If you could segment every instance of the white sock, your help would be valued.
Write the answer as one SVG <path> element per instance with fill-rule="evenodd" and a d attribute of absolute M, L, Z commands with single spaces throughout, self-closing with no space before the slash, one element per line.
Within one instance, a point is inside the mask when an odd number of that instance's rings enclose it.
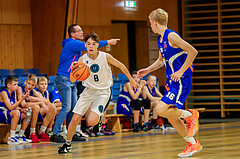
<path fill-rule="evenodd" d="M 22 137 L 25 131 L 26 130 L 22 130 L 22 128 L 19 132 L 18 136 L 21 137 Z"/>
<path fill-rule="evenodd" d="M 192 114 L 191 112 L 186 110 L 182 110 L 182 114 L 181 114 L 180 118 L 184 118 L 184 119 L 193 115 Z"/>
<path fill-rule="evenodd" d="M 81 128 L 81 125 L 77 125 L 76 130 L 76 132 L 80 132 Z"/>
<path fill-rule="evenodd" d="M 185 141 L 190 142 L 192 144 L 196 144 L 196 140 L 192 137 L 185 136 L 187 137 L 183 137 Z"/>
<path fill-rule="evenodd" d="M 15 132 L 16 134 L 16 130 L 10 130 L 10 137 L 15 137 L 16 136 Z"/>
<path fill-rule="evenodd" d="M 42 134 L 42 132 L 45 132 L 47 128 L 43 126 L 42 125 L 39 131 L 39 134 Z"/>
<path fill-rule="evenodd" d="M 30 134 L 35 133 L 36 133 L 36 130 L 35 132 L 36 128 L 30 128 Z"/>
<path fill-rule="evenodd" d="M 71 145 L 71 140 L 66 140 L 65 142 L 67 145 Z"/>
<path fill-rule="evenodd" d="M 52 128 L 47 128 L 46 134 L 47 133 L 48 133 L 52 131 Z"/>

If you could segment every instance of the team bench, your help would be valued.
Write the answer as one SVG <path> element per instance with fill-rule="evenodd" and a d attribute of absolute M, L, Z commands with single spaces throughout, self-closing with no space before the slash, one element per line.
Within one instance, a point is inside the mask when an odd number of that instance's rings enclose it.
<path fill-rule="evenodd" d="M 10 135 L 10 125 L 8 124 L 0 123 L 0 143 L 7 143 L 8 139 L 8 138 Z M 43 123 L 42 122 L 38 122 L 36 126 L 36 132 L 37 134 L 39 130 L 39 126 Z"/>
<path fill-rule="evenodd" d="M 10 125 L 8 124 L 0 123 L 0 141 L 1 139 L 0 143 L 7 143 L 8 139 L 9 135 L 10 137 L 10 131 L 9 133 L 10 127 Z"/>
<path fill-rule="evenodd" d="M 108 128 L 112 130 L 117 132 L 118 133 L 122 133 L 122 129 L 120 123 L 120 117 L 124 117 L 127 115 L 119 114 L 110 114 L 106 115 L 107 120 L 108 120 L 107 124 Z"/>

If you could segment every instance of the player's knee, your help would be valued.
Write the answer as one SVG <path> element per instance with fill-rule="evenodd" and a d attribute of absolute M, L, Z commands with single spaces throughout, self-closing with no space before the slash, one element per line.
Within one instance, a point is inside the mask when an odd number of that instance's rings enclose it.
<path fill-rule="evenodd" d="M 156 110 L 157 114 L 163 117 L 166 117 L 166 112 L 165 114 L 166 108 L 160 104 L 159 104 L 157 105 L 156 106 Z"/>
<path fill-rule="evenodd" d="M 57 111 L 55 106 L 53 104 L 49 104 L 48 107 L 49 111 L 53 114 L 56 114 L 56 110 Z"/>
<path fill-rule="evenodd" d="M 20 117 L 20 111 L 16 110 L 12 110 L 12 116 L 17 117 L 17 118 Z"/>
<path fill-rule="evenodd" d="M 154 107 L 160 103 L 160 101 L 159 100 L 155 100 L 151 102 L 151 106 Z"/>
<path fill-rule="evenodd" d="M 135 110 L 140 110 L 141 106 L 141 101 L 137 99 L 138 100 L 133 100 L 130 102 L 130 106 Z"/>
<path fill-rule="evenodd" d="M 33 105 L 31 108 L 33 113 L 39 113 L 40 109 L 39 105 Z"/>
<path fill-rule="evenodd" d="M 143 101 L 142 99 L 142 104 L 144 107 L 144 109 L 150 109 L 151 107 L 151 101 L 148 99 L 144 99 Z"/>
<path fill-rule="evenodd" d="M 79 120 L 80 120 L 80 116 L 76 115 L 73 115 L 72 120 L 71 118 L 71 122 L 75 123 L 73 124 L 78 124 Z"/>
<path fill-rule="evenodd" d="M 89 126 L 94 126 L 98 123 L 98 119 L 93 118 L 89 118 L 88 121 Z"/>

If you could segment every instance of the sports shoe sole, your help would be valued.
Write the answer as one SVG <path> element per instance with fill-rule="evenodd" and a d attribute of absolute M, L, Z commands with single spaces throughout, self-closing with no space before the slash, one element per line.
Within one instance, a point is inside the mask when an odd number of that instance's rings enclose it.
<path fill-rule="evenodd" d="M 184 156 L 178 155 L 178 157 L 185 158 L 185 157 L 189 157 L 195 154 L 196 153 L 200 152 L 203 148 L 203 146 L 200 147 L 202 148 L 198 151 L 194 151 L 190 153 L 188 153 L 188 154 Z"/>

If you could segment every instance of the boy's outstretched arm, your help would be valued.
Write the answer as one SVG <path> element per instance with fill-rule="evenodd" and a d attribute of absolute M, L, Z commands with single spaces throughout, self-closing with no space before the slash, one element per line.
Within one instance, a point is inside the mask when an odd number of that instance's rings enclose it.
<path fill-rule="evenodd" d="M 159 56 L 158 58 L 153 64 L 146 68 L 140 69 L 137 73 L 140 78 L 141 78 L 149 73 L 154 71 L 158 69 L 164 65 L 161 53 L 159 50 Z"/>
<path fill-rule="evenodd" d="M 135 88 L 136 90 L 137 88 L 137 82 L 136 84 L 129 72 L 125 65 L 109 54 L 106 54 L 108 63 L 115 66 L 116 67 L 118 67 L 128 78 L 131 86 Z"/>

